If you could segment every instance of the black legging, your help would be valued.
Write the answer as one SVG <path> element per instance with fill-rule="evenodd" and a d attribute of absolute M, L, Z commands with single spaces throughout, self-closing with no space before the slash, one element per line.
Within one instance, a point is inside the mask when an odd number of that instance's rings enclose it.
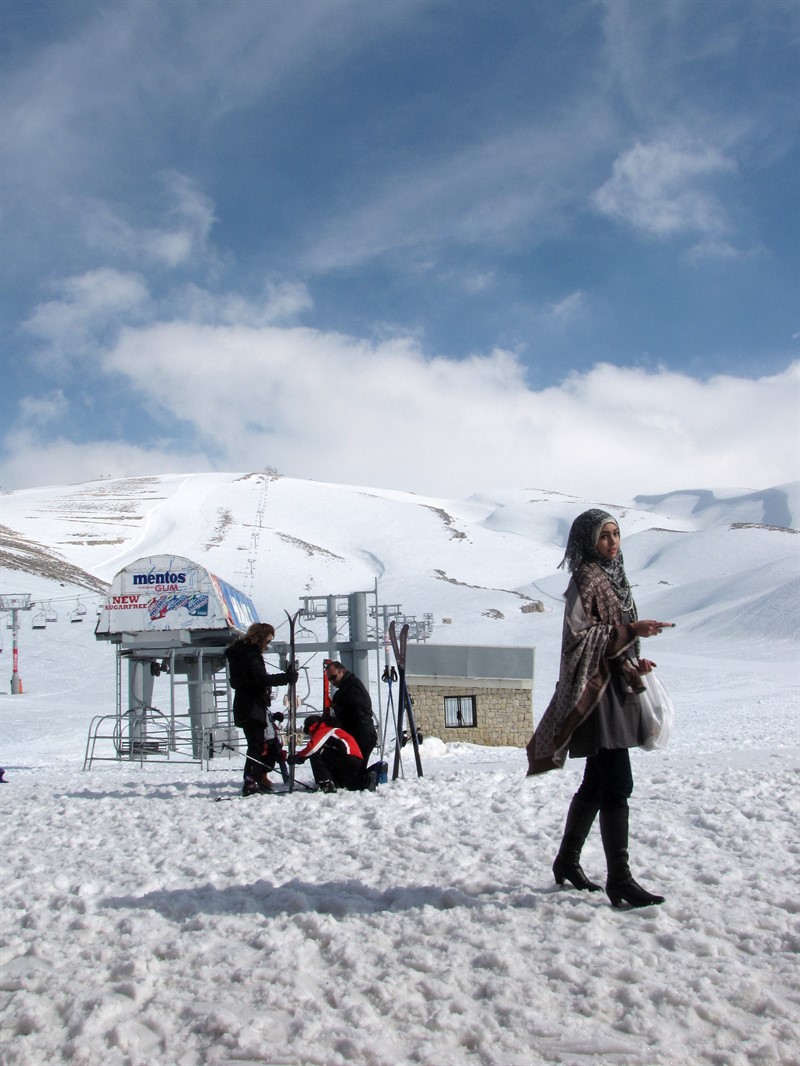
<path fill-rule="evenodd" d="M 583 779 L 576 795 L 583 801 L 605 811 L 617 810 L 628 806 L 627 801 L 633 790 L 633 780 L 628 748 L 620 749 L 601 749 L 597 754 L 587 757 Z"/>
<path fill-rule="evenodd" d="M 248 719 L 241 727 L 247 741 L 247 756 L 244 767 L 243 776 L 247 778 L 259 779 L 265 772 L 274 770 L 280 747 L 279 742 L 274 738 L 268 742 L 265 735 L 266 723 Z"/>

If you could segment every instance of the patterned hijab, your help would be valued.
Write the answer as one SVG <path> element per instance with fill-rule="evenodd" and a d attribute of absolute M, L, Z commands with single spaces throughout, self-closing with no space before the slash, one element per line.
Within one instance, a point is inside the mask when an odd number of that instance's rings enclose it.
<path fill-rule="evenodd" d="M 564 557 L 558 568 L 566 566 L 573 575 L 584 563 L 591 562 L 597 564 L 608 578 L 618 597 L 623 611 L 633 611 L 633 595 L 625 571 L 622 553 L 620 551 L 613 560 L 608 560 L 601 556 L 596 547 L 602 527 L 608 522 L 612 522 L 618 526 L 616 519 L 609 513 L 595 507 L 582 513 L 572 522 Z"/>

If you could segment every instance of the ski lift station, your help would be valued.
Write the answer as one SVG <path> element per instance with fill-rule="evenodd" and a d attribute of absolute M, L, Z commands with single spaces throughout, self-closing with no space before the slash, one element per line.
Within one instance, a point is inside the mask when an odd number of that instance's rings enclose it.
<path fill-rule="evenodd" d="M 95 717 L 90 726 L 84 769 L 95 761 L 128 759 L 139 760 L 162 758 L 194 762 L 238 755 L 242 733 L 232 725 L 232 695 L 224 653 L 228 646 L 260 618 L 250 597 L 191 560 L 180 556 L 160 555 L 138 559 L 116 574 L 96 624 L 95 637 L 116 647 L 116 712 Z M 299 645 L 298 650 L 338 657 L 369 686 L 368 651 L 379 649 L 377 639 L 368 640 L 366 593 L 359 592 L 344 596 L 323 597 L 328 626 L 328 639 Z M 165 674 L 169 683 L 169 699 L 155 706 L 155 680 Z M 340 639 L 336 622 L 343 610 L 350 623 L 348 638 Z M 319 604 L 306 599 L 302 613 L 307 620 L 319 617 Z M 287 645 L 276 639 L 271 645 L 270 654 L 288 653 Z"/>
<path fill-rule="evenodd" d="M 117 712 L 95 718 L 91 724 L 84 766 L 97 759 L 172 757 L 198 761 L 224 743 L 238 748 L 237 732 L 231 724 L 231 696 L 225 671 L 221 685 L 215 676 L 225 668 L 224 650 L 259 617 L 250 597 L 187 558 L 163 555 L 141 558 L 126 567 L 115 576 L 96 625 L 95 636 L 116 646 L 117 684 Z M 163 672 L 169 676 L 169 707 L 158 708 L 153 705 L 154 682 Z M 127 680 L 123 681 L 123 664 L 127 662 Z"/>

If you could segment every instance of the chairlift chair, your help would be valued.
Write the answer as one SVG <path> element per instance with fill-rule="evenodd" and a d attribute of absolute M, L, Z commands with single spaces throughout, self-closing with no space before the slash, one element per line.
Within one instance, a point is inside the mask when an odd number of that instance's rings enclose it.
<path fill-rule="evenodd" d="M 46 629 L 46 614 L 44 610 L 41 610 L 33 615 L 31 625 L 33 629 Z"/>

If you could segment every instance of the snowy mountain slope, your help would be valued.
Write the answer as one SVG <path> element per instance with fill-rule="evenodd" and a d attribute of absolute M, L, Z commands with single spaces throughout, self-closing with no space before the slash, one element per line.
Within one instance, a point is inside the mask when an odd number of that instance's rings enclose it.
<path fill-rule="evenodd" d="M 268 474 L 210 474 L 129 479 L 5 494 L 2 498 L 3 521 L 14 531 L 106 582 L 133 559 L 149 554 L 174 553 L 192 558 L 252 595 L 265 617 L 304 596 L 371 589 L 377 579 L 383 602 L 400 602 L 408 612 L 453 616 L 457 625 L 492 626 L 486 611 L 499 612 L 517 633 L 530 624 L 531 615 L 519 617 L 521 605 L 545 591 L 557 603 L 564 581 L 557 570 L 571 518 L 594 502 L 528 489 L 459 501 L 430 499 L 403 493 L 299 481 Z M 627 562 L 639 586 L 680 585 L 699 571 L 736 584 L 741 574 L 774 559 L 796 560 L 798 539 L 784 528 L 760 537 L 750 526 L 775 525 L 767 519 L 788 519 L 797 528 L 797 485 L 766 492 L 690 492 L 640 498 L 634 506 L 607 506 L 621 521 Z M 509 633 L 504 643 L 520 639 Z"/>

